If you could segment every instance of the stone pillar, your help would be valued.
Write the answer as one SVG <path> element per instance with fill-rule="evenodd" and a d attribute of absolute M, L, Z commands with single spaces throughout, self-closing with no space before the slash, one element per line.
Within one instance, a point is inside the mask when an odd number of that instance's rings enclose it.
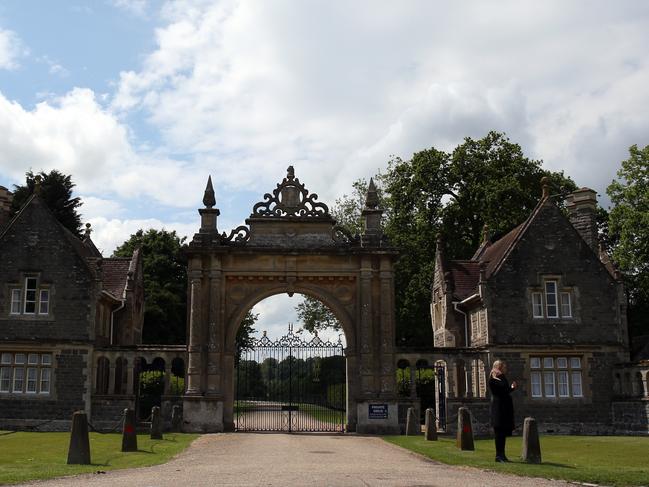
<path fill-rule="evenodd" d="M 220 256 L 212 256 L 212 261 L 209 277 L 209 293 L 208 340 L 207 389 L 207 395 L 216 396 L 221 395 L 221 372 L 220 367 L 221 355 L 223 348 L 223 334 L 224 328 L 221 316 L 221 302 L 222 276 Z"/>
<path fill-rule="evenodd" d="M 375 382 L 375 366 L 374 362 L 373 349 L 372 298 L 372 263 L 370 257 L 363 257 L 361 265 L 360 278 L 360 338 L 359 342 L 360 346 L 360 376 L 361 394 L 364 396 L 375 396 L 377 389 Z"/>
<path fill-rule="evenodd" d="M 467 450 L 474 451 L 474 444 L 472 428 L 471 415 L 469 409 L 465 407 L 458 408 L 456 445 L 461 450 Z"/>
<path fill-rule="evenodd" d="M 128 408 L 124 410 L 122 438 L 122 452 L 133 452 L 137 451 L 137 443 L 136 424 L 135 409 Z"/>
<path fill-rule="evenodd" d="M 429 408 L 425 412 L 425 439 L 428 441 L 437 441 L 438 438 L 435 417 L 433 409 Z"/>
<path fill-rule="evenodd" d="M 416 400 L 417 398 L 416 381 L 416 368 L 411 364 L 409 368 L 410 372 L 410 397 L 412 400 Z"/>
<path fill-rule="evenodd" d="M 233 409 L 234 401 L 234 373 L 229 374 L 225 374 L 223 382 L 224 386 L 222 404 L 223 404 L 222 421 L 222 429 L 226 431 L 234 431 L 234 413 Z M 224 369 L 234 371 L 234 366 L 235 350 L 229 350 L 223 353 L 223 357 L 222 360 Z"/>
<path fill-rule="evenodd" d="M 200 270 L 194 270 L 190 272 L 190 301 L 191 305 L 190 312 L 189 327 L 188 364 L 186 378 L 187 376 L 187 395 L 201 395 L 201 374 L 202 370 L 201 349 L 201 333 L 202 329 L 201 322 L 202 282 Z"/>
<path fill-rule="evenodd" d="M 135 394 L 134 387 L 135 362 L 138 358 L 134 357 L 133 356 L 133 359 L 128 361 L 127 370 L 127 378 L 126 389 L 125 393 L 129 395 Z"/>
<path fill-rule="evenodd" d="M 358 390 L 359 386 L 358 379 L 358 355 L 353 349 L 354 344 L 348 343 L 345 350 L 346 364 L 346 371 L 347 393 L 346 403 L 347 409 L 347 423 L 345 428 L 347 432 L 355 432 L 356 430 L 358 414 L 356 399 L 358 395 Z"/>
<path fill-rule="evenodd" d="M 87 465 L 91 464 L 90 450 L 87 417 L 85 411 L 77 411 L 73 413 L 72 422 L 72 426 L 70 440 L 67 460 L 67 464 L 82 464 Z"/>
<path fill-rule="evenodd" d="M 172 407 L 171 424 L 171 428 L 172 432 L 180 432 L 182 428 L 182 410 L 179 404 Z"/>
<path fill-rule="evenodd" d="M 162 430 L 162 420 L 161 416 L 160 407 L 154 406 L 151 412 L 151 420 L 150 439 L 163 439 Z"/>
<path fill-rule="evenodd" d="M 523 431 L 522 454 L 521 453 L 522 459 L 528 463 L 541 464 L 541 453 L 539 437 L 537 424 L 535 418 L 527 417 L 524 421 Z"/>
<path fill-rule="evenodd" d="M 644 371 L 644 373 L 643 374 L 641 371 L 643 380 L 644 396 L 645 398 L 649 397 L 649 371 Z"/>
<path fill-rule="evenodd" d="M 164 386 L 163 395 L 170 395 L 171 393 L 171 363 L 166 360 L 165 361 L 165 366 L 163 379 L 164 381 Z"/>
<path fill-rule="evenodd" d="M 419 422 L 419 418 L 416 409 L 412 407 L 407 409 L 406 436 L 419 436 L 421 433 L 421 428 Z"/>
<path fill-rule="evenodd" d="M 473 397 L 473 383 L 474 363 L 474 359 L 470 359 L 466 364 L 464 373 L 465 377 L 465 386 L 466 388 L 465 393 L 465 397 L 469 399 Z"/>

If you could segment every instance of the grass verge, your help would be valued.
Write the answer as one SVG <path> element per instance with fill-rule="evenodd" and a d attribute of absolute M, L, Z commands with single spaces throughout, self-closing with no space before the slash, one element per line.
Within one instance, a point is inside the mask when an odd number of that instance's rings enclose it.
<path fill-rule="evenodd" d="M 199 435 L 191 434 L 166 434 L 164 440 L 151 440 L 148 435 L 138 435 L 138 452 L 121 453 L 121 434 L 106 434 L 90 433 L 91 465 L 66 465 L 69 440 L 69 433 L 43 433 L 17 432 L 9 434 L 0 434 L 0 484 L 11 484 L 40 479 L 48 479 L 57 477 L 102 471 L 155 465 L 164 463 L 183 450 Z"/>
<path fill-rule="evenodd" d="M 459 451 L 455 445 L 455 439 L 444 437 L 435 442 L 427 442 L 421 437 L 397 436 L 387 436 L 386 441 L 446 464 L 470 466 L 523 476 L 548 478 L 593 483 L 611 486 L 649 486 L 649 437 L 593 436 L 541 436 L 541 445 L 543 462 L 540 466 L 524 463 L 520 459 L 522 437 L 507 438 L 507 454 L 512 463 L 500 464 L 494 462 L 494 447 L 493 440 L 475 440 L 476 451 Z"/>

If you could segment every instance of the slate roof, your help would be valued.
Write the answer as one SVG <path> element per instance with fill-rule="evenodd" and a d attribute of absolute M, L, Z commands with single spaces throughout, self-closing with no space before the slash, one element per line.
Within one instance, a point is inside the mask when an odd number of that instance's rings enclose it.
<path fill-rule="evenodd" d="M 480 268 L 480 263 L 477 261 L 450 261 L 448 264 L 448 270 L 451 274 L 451 278 L 454 286 L 454 297 L 460 300 L 465 299 L 476 292 L 479 280 Z"/>
<path fill-rule="evenodd" d="M 122 299 L 124 296 L 124 291 L 127 283 L 128 273 L 131 264 L 132 258 L 105 258 L 102 262 L 103 285 L 103 289 L 118 299 Z"/>

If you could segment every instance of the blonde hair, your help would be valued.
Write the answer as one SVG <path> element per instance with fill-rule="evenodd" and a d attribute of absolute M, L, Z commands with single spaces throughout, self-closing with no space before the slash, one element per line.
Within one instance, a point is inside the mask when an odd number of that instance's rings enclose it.
<path fill-rule="evenodd" d="M 490 378 L 497 378 L 499 374 L 500 376 L 502 373 L 502 369 L 505 364 L 505 362 L 501 360 L 497 360 L 493 362 L 492 368 L 490 374 Z"/>

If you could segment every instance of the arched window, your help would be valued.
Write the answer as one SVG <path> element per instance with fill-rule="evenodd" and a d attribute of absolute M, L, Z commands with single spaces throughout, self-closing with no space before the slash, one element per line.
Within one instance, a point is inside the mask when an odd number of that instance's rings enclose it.
<path fill-rule="evenodd" d="M 96 377 L 96 394 L 108 394 L 109 382 L 110 364 L 108 358 L 104 357 L 99 357 L 97 362 Z"/>

